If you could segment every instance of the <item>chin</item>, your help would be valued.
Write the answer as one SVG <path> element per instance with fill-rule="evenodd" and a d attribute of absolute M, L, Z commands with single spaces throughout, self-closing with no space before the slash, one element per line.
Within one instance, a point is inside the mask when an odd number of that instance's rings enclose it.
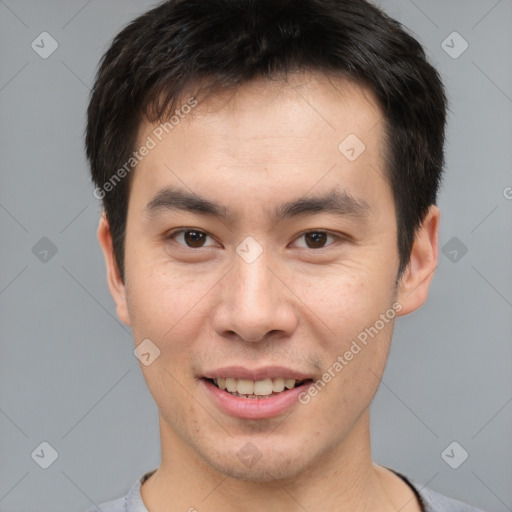
<path fill-rule="evenodd" d="M 241 440 L 224 447 L 224 451 L 220 446 L 214 453 L 210 448 L 205 454 L 202 449 L 196 450 L 199 456 L 210 466 L 219 473 L 238 480 L 257 482 L 268 482 L 278 480 L 284 480 L 296 477 L 300 473 L 307 469 L 308 465 L 307 455 L 304 451 L 304 445 L 296 446 L 272 446 L 269 442 L 248 439 L 247 441 Z M 240 448 L 234 449 L 233 444 Z"/>
<path fill-rule="evenodd" d="M 282 454 L 275 454 L 271 457 L 263 455 L 260 460 L 251 467 L 246 465 L 238 459 L 237 455 L 234 453 L 231 459 L 224 461 L 220 461 L 215 459 L 208 462 L 215 470 L 231 478 L 244 481 L 257 482 L 269 482 L 277 480 L 284 480 L 296 477 L 300 473 L 304 470 L 304 462 L 295 458 L 284 459 Z"/>

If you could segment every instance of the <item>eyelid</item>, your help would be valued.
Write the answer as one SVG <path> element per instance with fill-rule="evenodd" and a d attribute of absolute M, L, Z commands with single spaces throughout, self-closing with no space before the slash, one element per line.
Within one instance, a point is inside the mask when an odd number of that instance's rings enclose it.
<path fill-rule="evenodd" d="M 309 229 L 305 230 L 297 235 L 293 240 L 295 241 L 301 238 L 306 234 L 311 233 L 322 233 L 332 237 L 336 240 L 329 244 L 319 248 L 313 249 L 315 248 L 301 247 L 299 249 L 305 249 L 318 252 L 328 248 L 336 243 L 336 242 L 344 240 L 344 237 L 339 234 L 330 231 L 325 229 L 319 229 L 321 228 L 316 229 L 312 228 L 314 229 Z"/>
<path fill-rule="evenodd" d="M 208 237 L 213 238 L 209 233 L 199 228 L 188 227 L 186 228 L 179 228 L 167 234 L 163 237 L 167 240 L 173 240 L 179 235 L 185 232 L 190 231 L 195 231 L 204 234 Z M 186 249 L 191 249 L 196 251 L 205 247 L 210 247 L 210 245 L 197 248 L 189 247 L 183 244 L 179 243 L 177 244 Z"/>
<path fill-rule="evenodd" d="M 332 245 L 339 241 L 343 241 L 346 237 L 328 230 L 322 229 L 316 229 L 308 229 L 301 232 L 294 237 L 293 241 L 297 240 L 309 233 L 323 233 L 334 238 L 336 241 L 322 247 L 318 248 L 299 247 L 302 249 L 308 249 L 314 251 L 321 251 L 328 248 Z M 179 235 L 185 232 L 190 231 L 195 231 L 204 234 L 208 237 L 213 238 L 209 233 L 199 228 L 188 227 L 186 228 L 179 228 L 165 235 L 165 239 L 174 240 Z M 196 251 L 205 247 L 211 247 L 211 245 L 196 248 L 190 247 L 179 243 L 177 244 L 187 249 L 191 249 Z"/>

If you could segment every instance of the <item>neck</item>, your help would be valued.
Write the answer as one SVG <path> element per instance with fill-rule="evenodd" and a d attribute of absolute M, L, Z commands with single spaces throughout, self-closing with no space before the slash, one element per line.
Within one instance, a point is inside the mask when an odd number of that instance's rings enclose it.
<path fill-rule="evenodd" d="M 217 471 L 210 466 L 160 419 L 162 458 L 161 467 L 141 486 L 141 496 L 150 512 L 170 512 L 196 509 L 200 512 L 219 510 L 230 512 L 240 512 L 240 501 L 243 496 L 243 512 L 254 512 L 264 510 L 268 512 L 318 512 L 331 509 L 355 512 L 389 512 L 403 507 L 405 498 L 409 500 L 409 506 L 405 510 L 419 510 L 411 507 L 411 491 L 399 478 L 372 464 L 370 444 L 369 413 L 367 409 L 340 445 L 331 447 L 326 453 L 320 454 L 308 469 L 292 477 L 265 481 L 251 481 L 237 479 Z"/>

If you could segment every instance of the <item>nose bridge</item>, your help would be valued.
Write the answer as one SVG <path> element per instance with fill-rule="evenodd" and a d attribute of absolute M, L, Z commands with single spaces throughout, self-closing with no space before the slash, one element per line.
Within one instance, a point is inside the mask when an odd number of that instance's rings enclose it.
<path fill-rule="evenodd" d="M 255 261 L 249 262 L 239 258 L 235 265 L 233 293 L 235 297 L 236 303 L 240 305 L 242 309 L 246 309 L 257 315 L 262 314 L 267 310 L 270 310 L 270 304 L 275 299 L 273 295 L 275 287 L 273 281 L 275 278 L 269 268 L 267 255 L 261 254 Z"/>
<path fill-rule="evenodd" d="M 278 332 L 281 336 L 288 335 L 295 329 L 297 318 L 292 304 L 284 286 L 271 269 L 272 265 L 270 254 L 261 250 L 260 254 L 255 257 L 254 252 L 251 258 L 245 256 L 256 248 L 248 246 L 250 251 L 244 253 L 244 247 L 241 243 L 233 263 L 234 267 L 223 284 L 220 312 L 217 316 L 215 328 L 219 334 L 232 336 L 235 332 L 241 340 L 257 342 L 266 339 L 267 334 Z"/>

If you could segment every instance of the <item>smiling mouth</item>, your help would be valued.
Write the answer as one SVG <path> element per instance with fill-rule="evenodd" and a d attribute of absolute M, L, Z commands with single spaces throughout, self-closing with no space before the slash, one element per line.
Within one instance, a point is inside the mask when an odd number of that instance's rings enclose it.
<path fill-rule="evenodd" d="M 300 380 L 280 378 L 269 378 L 257 381 L 244 379 L 226 378 L 204 378 L 209 382 L 219 389 L 233 396 L 250 399 L 267 399 L 279 395 L 288 391 L 312 382 L 312 379 Z"/>

